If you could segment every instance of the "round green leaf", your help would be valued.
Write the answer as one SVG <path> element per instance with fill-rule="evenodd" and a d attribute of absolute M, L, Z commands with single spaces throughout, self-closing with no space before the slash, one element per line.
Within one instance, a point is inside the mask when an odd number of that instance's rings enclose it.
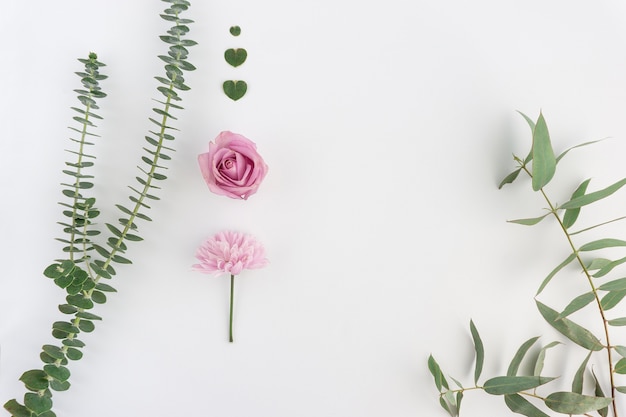
<path fill-rule="evenodd" d="M 48 383 L 47 374 L 42 370 L 30 370 L 23 373 L 19 379 L 25 384 L 28 389 L 35 391 L 39 391 L 44 390 L 48 388 Z"/>
<path fill-rule="evenodd" d="M 43 396 L 33 393 L 26 393 L 24 397 L 24 404 L 28 409 L 32 410 L 35 415 L 39 415 L 45 412 L 50 410 L 52 407 L 52 401 L 49 397 Z"/>
<path fill-rule="evenodd" d="M 46 374 L 55 379 L 61 381 L 66 381 L 70 376 L 70 372 L 68 368 L 61 366 L 49 365 L 45 365 L 44 370 Z"/>

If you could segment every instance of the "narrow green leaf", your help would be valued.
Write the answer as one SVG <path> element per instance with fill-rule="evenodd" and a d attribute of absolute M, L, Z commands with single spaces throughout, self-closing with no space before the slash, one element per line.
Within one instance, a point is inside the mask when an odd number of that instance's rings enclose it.
<path fill-rule="evenodd" d="M 537 191 L 547 185 L 554 175 L 556 168 L 556 161 L 550 140 L 548 129 L 543 115 L 540 113 L 539 117 L 536 123 L 533 132 L 533 139 L 532 152 L 533 156 L 532 175 L 532 186 L 533 190 Z"/>
<path fill-rule="evenodd" d="M 531 376 L 501 376 L 492 378 L 486 381 L 483 386 L 484 391 L 493 395 L 497 395 L 514 394 L 526 390 L 534 388 L 547 383 L 555 379 L 551 377 Z"/>
<path fill-rule="evenodd" d="M 475 352 L 476 357 L 474 377 L 474 381 L 477 385 L 483 367 L 484 361 L 484 348 L 483 343 L 473 321 L 470 321 L 470 329 L 473 340 Z"/>
<path fill-rule="evenodd" d="M 100 316 L 87 312 L 82 311 L 82 312 L 77 313 L 76 317 L 83 319 L 90 320 L 102 320 L 102 318 Z"/>
<path fill-rule="evenodd" d="M 594 379 L 595 385 L 595 396 L 598 397 L 607 397 L 604 393 L 597 377 L 594 370 L 592 368 L 592 375 Z M 608 413 L 608 404 L 607 406 L 597 410 L 601 417 L 607 417 Z"/>
<path fill-rule="evenodd" d="M 612 326 L 626 326 L 626 317 L 621 317 L 623 318 L 619 318 L 610 320 L 609 319 L 607 323 Z"/>
<path fill-rule="evenodd" d="M 621 300 L 626 296 L 626 290 L 620 290 L 618 291 L 611 291 L 606 294 L 601 300 L 601 305 L 604 310 L 609 310 L 618 305 Z"/>
<path fill-rule="evenodd" d="M 528 218 L 512 220 L 508 220 L 507 222 L 511 223 L 515 223 L 517 224 L 531 226 L 537 224 L 550 214 L 552 214 L 549 212 L 541 216 L 533 218 Z"/>
<path fill-rule="evenodd" d="M 509 174 L 502 180 L 498 186 L 500 190 L 504 185 L 512 183 L 516 180 L 519 175 L 520 171 L 521 173 L 521 168 L 519 168 Z"/>
<path fill-rule="evenodd" d="M 592 276 L 596 278 L 599 278 L 604 276 L 613 270 L 615 267 L 620 265 L 626 262 L 626 257 L 610 262 L 612 261 L 610 261 L 604 265 L 595 273 Z"/>
<path fill-rule="evenodd" d="M 573 322 L 566 318 L 559 318 L 559 313 L 538 301 L 536 301 L 537 306 L 544 319 L 553 327 L 562 334 L 577 344 L 589 350 L 597 351 L 602 350 L 604 346 L 601 343 L 590 331 Z"/>
<path fill-rule="evenodd" d="M 572 253 L 560 264 L 553 270 L 548 275 L 544 280 L 540 286 L 536 294 L 537 295 L 539 295 L 547 285 L 557 273 L 574 260 L 576 259 L 576 253 Z"/>
<path fill-rule="evenodd" d="M 560 342 L 558 342 L 554 341 L 545 346 L 540 350 L 535 363 L 533 374 L 535 376 L 540 376 L 543 369 L 546 353 L 547 355 L 547 350 L 560 344 Z"/>
<path fill-rule="evenodd" d="M 613 346 L 613 347 L 617 353 L 623 357 L 626 357 L 626 346 L 616 345 L 618 346 Z"/>
<path fill-rule="evenodd" d="M 106 284 L 99 282 L 96 286 L 95 288 L 101 291 L 108 292 L 117 292 L 117 290 L 113 287 L 107 284 Z"/>
<path fill-rule="evenodd" d="M 614 280 L 613 280 L 599 286 L 597 290 L 608 291 L 615 291 L 626 290 L 626 278 L 622 278 Z"/>
<path fill-rule="evenodd" d="M 593 203 L 609 196 L 616 192 L 626 184 L 626 178 L 625 178 L 601 190 L 591 193 L 572 199 L 559 207 L 562 209 L 570 209 L 582 207 Z"/>
<path fill-rule="evenodd" d="M 113 262 L 114 262 L 122 264 L 132 264 L 132 262 L 128 259 L 119 255 L 115 255 L 111 258 Z"/>
<path fill-rule="evenodd" d="M 531 130 L 531 132 L 533 132 L 535 128 L 535 122 L 529 117 L 525 114 L 520 111 L 517 111 L 525 120 L 529 126 Z"/>
<path fill-rule="evenodd" d="M 505 402 L 509 409 L 514 412 L 529 417 L 550 417 L 535 406 L 527 400 L 518 394 L 505 394 Z"/>
<path fill-rule="evenodd" d="M 437 389 L 441 392 L 443 387 L 449 389 L 448 384 L 442 372 L 440 367 L 432 355 L 429 355 L 428 362 L 428 367 L 430 371 L 433 376 Z"/>
<path fill-rule="evenodd" d="M 578 251 L 590 251 L 602 249 L 610 247 L 621 247 L 626 246 L 626 241 L 618 239 L 605 238 L 607 239 L 602 239 L 591 242 L 581 246 Z"/>
<path fill-rule="evenodd" d="M 562 222 L 565 228 L 569 228 L 574 225 L 580 213 L 580 207 L 571 209 L 565 211 Z M 570 200 L 584 195 L 587 189 L 590 179 L 587 179 L 581 183 L 571 196 Z"/>
<path fill-rule="evenodd" d="M 617 389 L 616 390 L 621 393 L 624 394 L 626 394 L 626 386 L 619 386 L 615 388 Z"/>
<path fill-rule="evenodd" d="M 568 153 L 572 150 L 582 147 L 597 143 L 603 140 L 596 140 L 594 141 L 586 142 L 569 148 L 560 154 L 557 158 L 557 163 Z"/>
<path fill-rule="evenodd" d="M 614 369 L 615 373 L 622 374 L 626 374 L 626 358 L 622 358 L 616 363 Z"/>
<path fill-rule="evenodd" d="M 589 352 L 584 360 L 579 367 L 574 377 L 572 384 L 572 392 L 582 394 L 583 388 L 584 378 L 584 374 L 586 370 L 588 362 L 591 356 L 592 352 Z"/>
<path fill-rule="evenodd" d="M 557 320 L 566 317 L 575 312 L 583 308 L 595 300 L 595 296 L 593 292 L 589 292 L 579 296 L 572 300 L 560 314 L 557 318 Z"/>
<path fill-rule="evenodd" d="M 507 376 L 516 376 L 520 365 L 524 357 L 530 348 L 540 337 L 533 337 L 523 343 L 517 351 L 512 360 L 507 371 Z"/>
<path fill-rule="evenodd" d="M 551 410 L 565 414 L 574 414 L 578 415 L 601 409 L 611 404 L 612 400 L 611 398 L 589 396 L 571 392 L 557 392 L 549 395 L 545 398 L 545 403 Z"/>
<path fill-rule="evenodd" d="M 85 343 L 78 339 L 73 339 L 66 339 L 62 341 L 62 344 L 65 346 L 72 347 L 76 347 L 81 348 L 85 347 Z M 80 313 L 78 314 L 82 314 L 84 313 Z"/>

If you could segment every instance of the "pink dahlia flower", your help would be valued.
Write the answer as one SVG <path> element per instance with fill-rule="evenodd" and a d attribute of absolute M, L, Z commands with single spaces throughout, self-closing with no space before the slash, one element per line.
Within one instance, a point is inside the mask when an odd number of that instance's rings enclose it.
<path fill-rule="evenodd" d="M 210 190 L 219 195 L 223 195 L 236 199 L 246 199 L 257 191 L 269 168 L 257 151 L 255 143 L 243 136 L 229 131 L 224 131 L 219 134 L 214 142 L 210 142 L 208 152 L 198 155 L 198 161 L 202 175 Z"/>
<path fill-rule="evenodd" d="M 223 231 L 208 239 L 197 249 L 196 256 L 200 263 L 193 265 L 193 270 L 218 276 L 225 273 L 236 275 L 240 274 L 244 269 L 254 269 L 264 267 L 268 262 L 265 256 L 265 250 L 261 243 L 256 240 L 253 236 L 232 231 Z"/>

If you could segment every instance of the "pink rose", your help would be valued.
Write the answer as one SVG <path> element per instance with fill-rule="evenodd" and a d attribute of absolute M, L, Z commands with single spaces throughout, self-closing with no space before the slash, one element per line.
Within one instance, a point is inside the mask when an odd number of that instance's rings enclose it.
<path fill-rule="evenodd" d="M 224 131 L 219 134 L 214 142 L 209 142 L 209 152 L 198 155 L 198 160 L 202 174 L 210 190 L 215 193 L 237 199 L 246 199 L 256 192 L 267 172 L 268 168 L 261 156 L 257 152 L 255 143 L 243 136 L 229 131 Z"/>

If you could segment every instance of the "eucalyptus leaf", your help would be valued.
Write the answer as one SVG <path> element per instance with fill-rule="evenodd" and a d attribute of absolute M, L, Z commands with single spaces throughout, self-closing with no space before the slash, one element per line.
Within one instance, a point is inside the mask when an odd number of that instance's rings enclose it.
<path fill-rule="evenodd" d="M 481 374 L 484 362 L 484 348 L 483 343 L 473 321 L 470 321 L 470 329 L 474 344 L 476 359 L 475 364 L 474 381 L 476 384 Z"/>
<path fill-rule="evenodd" d="M 555 275 L 574 260 L 576 259 L 577 255 L 576 253 L 572 253 L 560 264 L 550 272 L 546 278 L 544 279 L 537 292 L 536 295 L 539 295 Z"/>
<path fill-rule="evenodd" d="M 584 360 L 579 367 L 574 377 L 572 384 L 572 392 L 582 394 L 583 388 L 584 378 L 584 374 L 587 368 L 587 365 L 592 353 L 593 352 L 589 352 Z"/>
<path fill-rule="evenodd" d="M 24 396 L 24 405 L 29 409 L 37 416 L 45 412 L 50 410 L 52 407 L 52 400 L 48 397 L 39 395 L 35 393 L 26 393 Z"/>
<path fill-rule="evenodd" d="M 65 381 L 69 379 L 70 373 L 69 369 L 63 366 L 58 366 L 49 364 L 44 366 L 44 370 L 46 374 L 55 379 L 61 381 Z"/>
<path fill-rule="evenodd" d="M 599 286 L 597 290 L 608 291 L 615 291 L 626 290 L 626 278 L 618 278 L 620 279 L 613 280 Z"/>
<path fill-rule="evenodd" d="M 532 187 L 534 191 L 538 191 L 548 184 L 555 174 L 556 168 L 556 159 L 553 151 L 547 125 L 541 112 L 533 130 L 532 159 L 533 157 L 532 174 Z"/>
<path fill-rule="evenodd" d="M 509 174 L 502 180 L 498 186 L 500 190 L 504 185 L 512 183 L 516 180 L 519 175 L 520 171 L 521 173 L 521 168 L 519 168 Z"/>
<path fill-rule="evenodd" d="M 492 378 L 486 381 L 483 386 L 484 391 L 493 395 L 498 395 L 513 394 L 540 386 L 556 379 L 551 377 L 531 376 L 501 376 Z"/>
<path fill-rule="evenodd" d="M 605 198 L 611 195 L 617 191 L 625 185 L 626 185 L 626 178 L 625 178 L 601 190 L 594 192 L 572 199 L 559 207 L 562 209 L 572 209 L 582 207 L 588 205 Z"/>
<path fill-rule="evenodd" d="M 609 291 L 601 300 L 601 305 L 604 310 L 609 310 L 615 307 L 626 295 L 626 290 L 616 290 L 614 291 Z"/>
<path fill-rule="evenodd" d="M 626 357 L 626 346 L 616 345 L 618 346 L 613 346 L 613 347 L 618 354 L 623 357 Z"/>
<path fill-rule="evenodd" d="M 602 350 L 604 346 L 601 343 L 590 331 L 573 322 L 566 318 L 559 318 L 558 312 L 543 304 L 537 300 L 536 303 L 539 310 L 542 315 L 547 322 L 558 331 L 575 343 L 589 350 L 597 351 Z"/>
<path fill-rule="evenodd" d="M 552 213 L 549 212 L 541 216 L 533 218 L 528 218 L 512 220 L 508 220 L 509 223 L 513 223 L 523 225 L 531 226 L 537 224 L 541 221 L 546 217 Z"/>
<path fill-rule="evenodd" d="M 576 297 L 573 299 L 559 315 L 556 320 L 566 317 L 575 312 L 583 308 L 595 300 L 595 295 L 593 292 L 589 292 Z"/>
<path fill-rule="evenodd" d="M 443 374 L 439 365 L 436 361 L 432 355 L 429 355 L 428 362 L 428 367 L 430 371 L 433 376 L 437 389 L 441 392 L 442 388 L 449 389 L 448 384 Z"/>
<path fill-rule="evenodd" d="M 504 398 L 507 406 L 512 411 L 516 413 L 521 414 L 528 417 L 551 417 L 540 410 L 534 405 L 520 395 L 518 394 L 506 394 Z"/>
<path fill-rule="evenodd" d="M 19 379 L 21 381 L 25 384 L 28 389 L 35 391 L 39 391 L 44 390 L 48 388 L 49 382 L 47 378 L 47 374 L 42 370 L 30 370 L 23 373 Z"/>
<path fill-rule="evenodd" d="M 607 323 L 612 326 L 626 326 L 626 317 L 622 317 L 620 318 L 608 320 L 608 322 Z"/>
<path fill-rule="evenodd" d="M 596 278 L 599 278 L 604 276 L 610 272 L 616 267 L 626 262 L 626 257 L 624 257 L 617 260 L 608 263 L 601 268 L 595 273 L 592 276 Z"/>
<path fill-rule="evenodd" d="M 8 401 L 4 404 L 4 408 L 10 413 L 12 417 L 32 417 L 31 411 L 24 406 L 20 404 L 14 399 Z"/>
<path fill-rule="evenodd" d="M 512 360 L 508 368 L 507 372 L 507 376 L 516 376 L 520 365 L 524 357 L 530 348 L 540 337 L 533 337 L 524 342 L 517 351 Z"/>
<path fill-rule="evenodd" d="M 551 410 L 565 414 L 582 414 L 601 409 L 611 404 L 612 398 L 589 396 L 571 392 L 556 392 L 546 396 L 545 403 Z"/>
<path fill-rule="evenodd" d="M 590 251 L 602 249 L 610 247 L 621 247 L 626 246 L 626 241 L 618 239 L 605 238 L 607 239 L 602 239 L 591 242 L 581 246 L 579 249 L 581 251 Z"/>
<path fill-rule="evenodd" d="M 533 375 L 538 376 L 540 376 L 543 369 L 546 353 L 547 355 L 547 350 L 560 344 L 560 342 L 554 341 L 545 346 L 541 348 L 537 357 L 534 368 Z"/>
<path fill-rule="evenodd" d="M 580 213 L 581 207 L 566 210 L 563 218 L 562 223 L 565 228 L 569 228 L 574 225 Z M 587 179 L 581 183 L 571 196 L 570 200 L 584 195 L 587 189 L 590 179 Z"/>
<path fill-rule="evenodd" d="M 622 358 L 615 364 L 614 368 L 614 372 L 618 374 L 626 374 L 626 358 Z"/>

